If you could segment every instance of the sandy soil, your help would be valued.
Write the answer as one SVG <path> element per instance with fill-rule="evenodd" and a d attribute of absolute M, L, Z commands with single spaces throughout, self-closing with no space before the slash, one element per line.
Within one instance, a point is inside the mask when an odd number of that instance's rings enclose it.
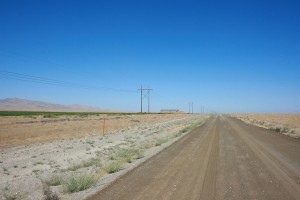
<path fill-rule="evenodd" d="M 179 199 L 201 199 L 205 200 L 210 199 L 246 199 L 299 199 L 300 193 L 300 141 L 280 134 L 271 134 L 272 131 L 244 123 L 236 119 L 223 116 L 212 119 L 152 158 L 130 172 L 120 178 L 112 184 L 95 195 L 90 197 L 90 200 L 103 199 L 128 199 L 132 200 L 137 199 Z"/>
<path fill-rule="evenodd" d="M 1 140 L 2 147 L 0 157 L 0 199 L 6 199 L 9 197 L 13 197 L 25 199 L 41 199 L 45 197 L 43 193 L 45 182 L 55 176 L 62 177 L 63 181 L 80 174 L 91 174 L 99 179 L 92 188 L 81 192 L 71 193 L 64 192 L 63 182 L 56 186 L 50 186 L 50 190 L 55 193 L 62 199 L 82 199 L 96 192 L 110 183 L 120 176 L 144 161 L 181 137 L 180 131 L 191 124 L 203 122 L 208 116 L 200 115 L 138 115 L 136 116 L 131 116 L 107 117 L 105 134 L 103 137 L 101 127 L 99 124 L 102 116 L 96 119 L 90 118 L 83 121 L 73 121 L 39 122 L 39 119 L 18 118 L 7 118 L 1 121 L 1 131 L 0 135 L 6 134 L 4 126 L 13 137 L 2 137 Z M 140 158 L 130 163 L 122 163 L 122 170 L 116 173 L 109 174 L 103 171 L 107 164 L 113 162 L 113 156 L 118 150 L 136 148 L 143 149 L 143 154 Z M 22 141 L 22 133 L 33 138 Z M 12 122 L 16 119 L 19 122 L 31 122 L 18 124 L 20 123 Z M 8 145 L 4 144 L 8 141 Z"/>
<path fill-rule="evenodd" d="M 300 114 L 234 114 L 232 116 L 245 122 L 254 125 L 268 129 L 275 130 L 273 131 L 278 132 L 287 135 L 291 137 L 298 138 L 300 137 Z"/>

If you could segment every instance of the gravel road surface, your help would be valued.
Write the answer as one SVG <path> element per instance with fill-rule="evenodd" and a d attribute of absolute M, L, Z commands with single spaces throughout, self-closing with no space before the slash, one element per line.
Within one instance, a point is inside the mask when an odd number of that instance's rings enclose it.
<path fill-rule="evenodd" d="M 290 199 L 300 199 L 300 140 L 288 137 L 268 130 L 243 123 L 239 120 L 224 116 L 219 116 L 211 119 L 203 125 L 197 128 L 183 138 L 149 160 L 117 180 L 94 196 L 90 197 L 90 200 L 103 199 L 181 199 Z"/>

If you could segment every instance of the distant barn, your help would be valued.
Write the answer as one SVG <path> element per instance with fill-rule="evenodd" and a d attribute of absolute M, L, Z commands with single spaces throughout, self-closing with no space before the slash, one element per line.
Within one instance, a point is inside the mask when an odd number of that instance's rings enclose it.
<path fill-rule="evenodd" d="M 163 109 L 159 112 L 162 113 L 183 113 L 185 112 L 178 110 L 180 109 Z"/>

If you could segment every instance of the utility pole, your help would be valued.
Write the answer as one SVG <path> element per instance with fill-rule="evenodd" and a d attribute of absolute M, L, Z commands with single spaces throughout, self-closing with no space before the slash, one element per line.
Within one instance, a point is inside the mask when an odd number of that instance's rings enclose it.
<path fill-rule="evenodd" d="M 191 103 L 192 105 L 192 115 L 193 113 L 193 102 Z"/>
<path fill-rule="evenodd" d="M 151 90 L 149 88 L 148 93 L 148 113 L 150 113 L 150 92 Z"/>
<path fill-rule="evenodd" d="M 147 89 L 143 89 L 142 85 L 141 88 L 142 89 L 137 89 L 141 91 L 140 96 L 141 94 L 140 98 L 141 104 L 141 114 L 143 111 L 143 98 L 147 98 L 148 102 L 148 113 L 150 113 L 150 92 L 153 90 L 149 88 Z M 146 93 L 143 93 L 143 91 L 146 91 Z"/>
<path fill-rule="evenodd" d="M 143 100 L 142 96 L 142 92 L 143 90 L 142 85 L 140 90 L 141 92 L 140 102 L 141 100 L 141 114 L 142 112 L 143 107 L 142 104 L 142 98 Z"/>
<path fill-rule="evenodd" d="M 189 112 L 187 113 L 192 114 L 193 114 L 193 102 L 189 102 L 188 105 L 189 103 Z"/>

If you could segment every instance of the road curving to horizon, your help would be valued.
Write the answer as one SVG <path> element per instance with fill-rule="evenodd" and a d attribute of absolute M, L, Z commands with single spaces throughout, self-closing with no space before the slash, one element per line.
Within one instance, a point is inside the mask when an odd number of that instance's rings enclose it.
<path fill-rule="evenodd" d="M 225 116 L 218 116 L 211 119 L 164 150 L 117 180 L 110 185 L 89 198 L 89 200 L 104 199 L 126 199 L 130 200 L 137 199 L 201 199 L 205 200 L 210 199 L 300 199 L 300 140 L 292 138 L 261 128 L 246 124 L 239 120 Z"/>

